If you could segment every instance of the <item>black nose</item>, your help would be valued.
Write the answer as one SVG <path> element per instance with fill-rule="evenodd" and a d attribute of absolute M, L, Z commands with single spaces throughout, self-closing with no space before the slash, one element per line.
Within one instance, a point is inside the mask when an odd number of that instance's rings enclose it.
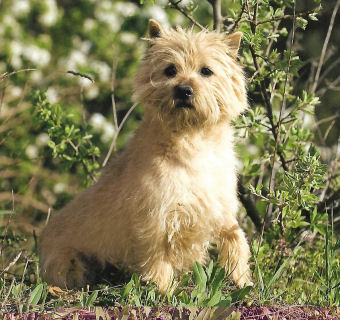
<path fill-rule="evenodd" d="M 174 87 L 174 97 L 175 99 L 184 100 L 188 100 L 192 97 L 194 92 L 191 86 L 187 85 L 179 85 Z"/>

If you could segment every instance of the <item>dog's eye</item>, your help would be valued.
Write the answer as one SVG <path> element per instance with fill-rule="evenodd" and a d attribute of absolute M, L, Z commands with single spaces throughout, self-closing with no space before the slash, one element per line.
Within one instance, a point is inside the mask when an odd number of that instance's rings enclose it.
<path fill-rule="evenodd" d="M 214 74 L 213 73 L 208 67 L 202 67 L 201 72 L 200 70 L 201 74 L 202 75 L 206 77 L 209 77 Z"/>
<path fill-rule="evenodd" d="M 176 68 L 174 64 L 169 65 L 164 71 L 164 73 L 168 78 L 172 78 L 176 76 L 177 72 Z"/>

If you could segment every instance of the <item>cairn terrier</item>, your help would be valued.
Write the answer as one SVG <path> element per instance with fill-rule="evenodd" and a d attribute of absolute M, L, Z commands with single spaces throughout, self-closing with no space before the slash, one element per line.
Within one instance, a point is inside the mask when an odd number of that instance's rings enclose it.
<path fill-rule="evenodd" d="M 126 150 L 105 168 L 98 182 L 79 195 L 62 210 L 51 218 L 41 235 L 40 244 L 41 277 L 50 284 L 65 288 L 79 287 L 88 284 L 92 276 L 90 262 L 95 258 L 103 268 L 108 264 L 138 273 L 143 280 L 155 282 L 162 293 L 166 292 L 173 277 L 180 272 L 191 270 L 195 261 L 205 265 L 209 259 L 208 248 L 215 242 L 219 255 L 219 263 L 231 273 L 231 278 L 240 288 L 251 281 L 248 263 L 249 249 L 244 233 L 239 227 L 236 216 L 238 210 L 237 189 L 236 159 L 233 149 L 233 129 L 230 122 L 247 108 L 245 81 L 237 56 L 242 34 L 238 32 L 228 35 L 220 33 L 203 31 L 196 33 L 191 30 L 185 31 L 181 28 L 167 30 L 154 20 L 149 20 L 147 39 L 148 47 L 145 58 L 136 76 L 134 87 L 134 100 L 143 104 L 145 108 L 145 117 Z"/>

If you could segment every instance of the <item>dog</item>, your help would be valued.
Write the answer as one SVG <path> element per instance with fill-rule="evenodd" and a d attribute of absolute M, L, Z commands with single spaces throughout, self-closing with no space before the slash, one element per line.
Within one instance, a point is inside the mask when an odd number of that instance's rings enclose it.
<path fill-rule="evenodd" d="M 41 276 L 47 283 L 64 288 L 85 287 L 91 277 L 89 262 L 93 257 L 103 268 L 108 264 L 138 273 L 144 281 L 155 282 L 162 293 L 167 291 L 172 280 L 179 272 L 191 270 L 195 261 L 205 265 L 210 260 L 208 250 L 212 243 L 216 243 L 219 264 L 229 271 L 231 278 L 240 288 L 251 282 L 248 260 L 251 253 L 244 233 L 239 226 L 236 217 L 238 211 L 236 157 L 233 148 L 233 128 L 230 122 L 248 108 L 245 79 L 237 58 L 242 32 L 237 32 L 229 35 L 215 32 L 163 28 L 156 20 L 149 20 L 146 40 L 148 44 L 146 55 L 136 76 L 134 84 L 134 100 L 145 105 L 145 115 L 134 136 L 123 153 L 109 163 L 96 183 L 79 195 L 57 214 L 53 215 L 41 235 L 39 247 L 40 255 Z"/>

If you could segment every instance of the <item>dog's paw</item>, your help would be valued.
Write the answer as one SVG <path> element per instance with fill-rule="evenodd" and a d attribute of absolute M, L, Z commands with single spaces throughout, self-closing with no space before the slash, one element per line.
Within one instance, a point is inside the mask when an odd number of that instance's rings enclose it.
<path fill-rule="evenodd" d="M 252 281 L 251 277 L 250 272 L 251 271 L 247 270 L 242 274 L 238 273 L 233 275 L 233 272 L 231 275 L 232 280 L 234 281 L 237 286 L 237 287 L 242 288 L 248 286 L 253 286 L 254 284 Z"/>

